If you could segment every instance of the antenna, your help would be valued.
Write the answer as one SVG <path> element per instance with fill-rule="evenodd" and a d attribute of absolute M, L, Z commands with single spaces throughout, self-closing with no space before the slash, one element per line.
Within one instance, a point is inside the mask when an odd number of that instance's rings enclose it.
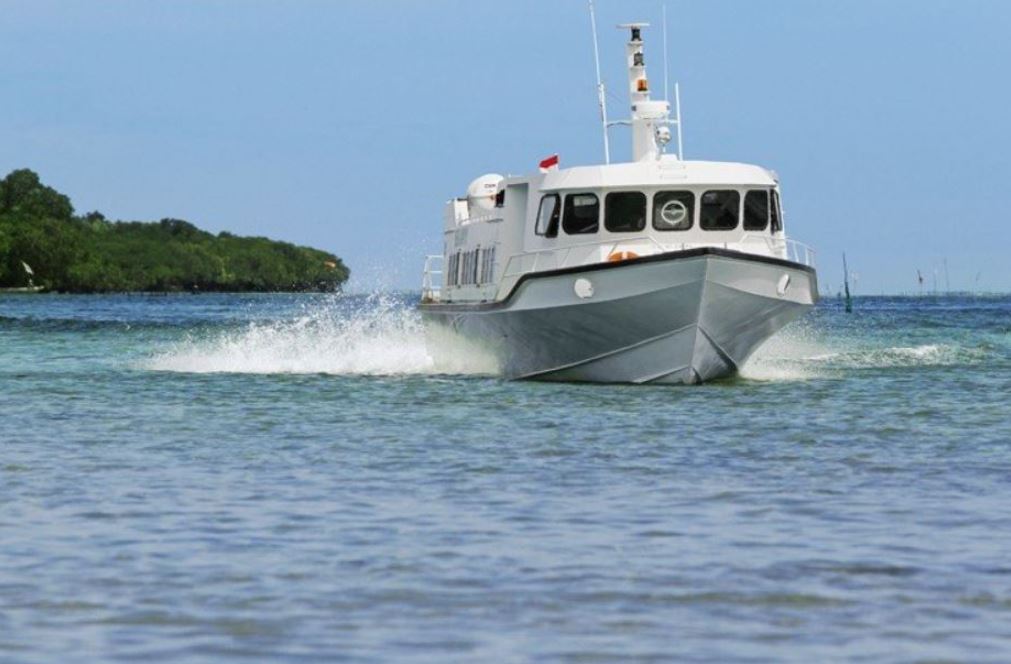
<path fill-rule="evenodd" d="M 668 33 L 667 6 L 665 2 L 662 7 L 663 31 L 664 86 L 664 100 L 670 100 L 669 87 L 669 74 Z M 683 140 L 681 120 L 679 83 L 675 81 L 674 90 L 674 96 L 675 118 L 673 122 L 677 128 L 678 159 L 683 161 Z"/>
<path fill-rule="evenodd" d="M 669 60 L 667 42 L 667 8 L 666 3 L 662 7 L 663 37 L 663 49 L 664 71 L 664 100 L 670 100 L 669 89 L 669 67 L 668 62 Z"/>
<path fill-rule="evenodd" d="M 683 149 L 682 130 L 681 107 L 680 102 L 679 83 L 675 81 L 675 99 L 676 121 L 677 130 L 678 152 L 678 159 L 683 161 Z"/>
<path fill-rule="evenodd" d="M 597 29 L 595 17 L 595 9 L 593 0 L 589 0 L 589 7 L 593 37 L 593 41 L 598 99 L 598 103 L 600 108 L 603 136 L 605 163 L 610 164 L 608 126 L 606 103 L 605 88 L 601 78 L 599 53 Z"/>

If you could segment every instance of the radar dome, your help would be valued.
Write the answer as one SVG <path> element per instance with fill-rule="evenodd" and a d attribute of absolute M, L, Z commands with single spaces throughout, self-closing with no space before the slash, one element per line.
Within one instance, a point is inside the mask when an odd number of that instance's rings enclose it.
<path fill-rule="evenodd" d="M 490 211 L 494 209 L 495 205 L 495 200 L 500 184 L 504 178 L 498 174 L 487 174 L 478 178 L 471 182 L 467 189 L 467 198 L 469 206 L 485 211 Z"/>

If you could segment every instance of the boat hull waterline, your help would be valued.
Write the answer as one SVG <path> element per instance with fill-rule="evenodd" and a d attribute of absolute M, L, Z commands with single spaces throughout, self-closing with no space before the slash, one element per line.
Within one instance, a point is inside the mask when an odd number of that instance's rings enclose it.
<path fill-rule="evenodd" d="M 462 338 L 494 357 L 501 375 L 508 379 L 617 383 L 697 383 L 733 376 L 763 342 L 811 308 L 818 298 L 815 270 L 799 263 L 728 250 L 707 248 L 656 255 L 617 263 L 607 263 L 526 275 L 504 301 L 484 304 L 433 303 L 420 305 L 431 352 L 438 364 L 442 352 L 452 352 L 453 344 L 443 343 L 447 334 Z"/>

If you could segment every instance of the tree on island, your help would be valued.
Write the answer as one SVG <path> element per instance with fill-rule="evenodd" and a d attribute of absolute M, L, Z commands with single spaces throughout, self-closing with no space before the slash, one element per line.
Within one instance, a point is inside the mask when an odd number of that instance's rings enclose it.
<path fill-rule="evenodd" d="M 166 218 L 158 222 L 111 222 L 97 210 L 76 217 L 69 197 L 42 183 L 34 171 L 23 169 L 12 171 L 0 183 L 0 287 L 21 287 L 29 280 L 22 263 L 30 264 L 35 272 L 35 282 L 51 290 L 70 292 L 149 291 L 328 291 L 337 290 L 348 279 L 349 271 L 339 258 L 327 252 L 260 237 L 240 237 L 224 232 L 215 236 L 183 220 Z"/>

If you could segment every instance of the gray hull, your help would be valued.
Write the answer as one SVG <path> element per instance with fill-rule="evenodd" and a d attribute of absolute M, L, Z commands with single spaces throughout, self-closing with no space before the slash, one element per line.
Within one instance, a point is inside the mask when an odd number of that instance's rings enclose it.
<path fill-rule="evenodd" d="M 765 340 L 812 307 L 817 298 L 816 275 L 811 268 L 783 260 L 719 249 L 699 249 L 647 257 L 616 264 L 604 264 L 526 275 L 503 302 L 484 304 L 424 304 L 420 307 L 430 338 L 452 334 L 494 356 L 502 375 L 514 379 L 624 383 L 694 383 L 731 376 Z M 452 352 L 452 344 L 428 344 L 437 362 L 441 353 Z"/>

